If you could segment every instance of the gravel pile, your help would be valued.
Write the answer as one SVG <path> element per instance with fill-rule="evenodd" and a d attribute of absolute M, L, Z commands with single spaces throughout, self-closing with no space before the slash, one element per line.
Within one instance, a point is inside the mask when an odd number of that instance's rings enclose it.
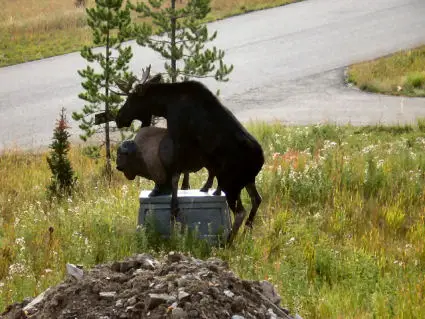
<path fill-rule="evenodd" d="M 266 281 L 250 281 L 238 279 L 229 269 L 226 263 L 214 257 L 204 261 L 172 252 L 160 261 L 147 254 L 137 254 L 122 261 L 98 265 L 87 272 L 68 263 L 68 276 L 65 281 L 54 287 L 50 288 L 38 297 L 10 305 L 0 318 L 14 319 L 27 318 L 65 319 L 76 318 L 98 319 L 127 318 L 169 318 L 182 319 L 187 318 L 228 319 L 256 319 L 301 318 L 297 315 L 293 318 L 287 310 L 279 306 L 281 299 L 274 289 L 273 285 Z"/>

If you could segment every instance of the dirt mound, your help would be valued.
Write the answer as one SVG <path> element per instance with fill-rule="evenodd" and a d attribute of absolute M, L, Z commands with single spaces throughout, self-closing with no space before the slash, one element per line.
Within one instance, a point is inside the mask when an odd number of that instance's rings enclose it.
<path fill-rule="evenodd" d="M 172 252 L 159 261 L 147 254 L 138 254 L 119 262 L 108 263 L 96 266 L 89 271 L 84 271 L 72 265 L 67 265 L 69 275 L 63 283 L 49 289 L 36 298 L 11 305 L 0 317 L 5 319 L 36 318 L 57 319 L 84 318 L 100 319 L 119 318 L 206 318 L 210 319 L 217 318 L 247 319 L 254 318 L 293 318 L 287 311 L 279 306 L 281 300 L 269 282 L 248 281 L 237 278 L 229 269 L 226 263 L 216 258 L 211 258 L 205 261 Z"/>

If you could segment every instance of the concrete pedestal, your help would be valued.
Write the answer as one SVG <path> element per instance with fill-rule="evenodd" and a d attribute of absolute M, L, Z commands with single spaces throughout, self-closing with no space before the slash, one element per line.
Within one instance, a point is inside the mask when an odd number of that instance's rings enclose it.
<path fill-rule="evenodd" d="M 231 221 L 229 209 L 224 194 L 217 196 L 211 194 L 216 190 L 211 190 L 207 193 L 201 192 L 197 189 L 193 190 L 178 190 L 178 200 L 181 219 L 177 220 L 183 224 L 181 225 L 193 229 L 198 228 L 198 233 L 201 238 L 216 241 L 217 235 L 222 234 L 226 239 L 231 230 Z M 170 211 L 171 195 L 167 195 L 154 197 L 147 197 L 152 190 L 143 190 L 140 194 L 139 199 L 140 203 L 138 225 L 144 225 L 147 219 L 152 218 L 155 223 L 157 232 L 165 237 L 169 237 L 170 233 Z"/>

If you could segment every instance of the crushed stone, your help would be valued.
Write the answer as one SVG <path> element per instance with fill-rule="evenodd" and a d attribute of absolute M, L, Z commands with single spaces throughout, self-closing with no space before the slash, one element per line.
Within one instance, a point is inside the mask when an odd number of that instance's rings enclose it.
<path fill-rule="evenodd" d="M 180 253 L 172 252 L 159 261 L 148 254 L 137 254 L 123 260 L 98 265 L 88 270 L 75 271 L 75 267 L 67 267 L 71 270 L 63 282 L 47 290 L 35 298 L 12 304 L 0 315 L 1 319 L 24 319 L 28 318 L 45 319 L 55 318 L 60 319 L 103 319 L 164 318 L 187 319 L 193 318 L 218 319 L 226 318 L 233 319 L 293 319 L 288 310 L 280 306 L 281 298 L 269 281 L 253 281 L 239 279 L 229 268 L 226 262 L 216 258 L 210 258 L 204 261 Z"/>

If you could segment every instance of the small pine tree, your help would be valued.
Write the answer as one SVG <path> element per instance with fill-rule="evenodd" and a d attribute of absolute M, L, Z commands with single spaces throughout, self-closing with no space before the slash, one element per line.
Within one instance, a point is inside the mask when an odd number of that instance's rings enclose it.
<path fill-rule="evenodd" d="M 131 46 L 124 47 L 120 44 L 131 34 L 131 23 L 130 10 L 127 6 L 123 6 L 123 0 L 96 0 L 96 6 L 92 8 L 87 8 L 86 12 L 88 16 L 88 25 L 92 29 L 93 37 L 93 46 L 85 46 L 81 52 L 82 57 L 91 63 L 97 63 L 99 67 L 99 72 L 89 65 L 84 69 L 78 71 L 79 75 L 86 79 L 82 84 L 85 91 L 78 96 L 87 102 L 81 112 L 73 112 L 73 119 L 82 123 L 78 126 L 85 132 L 80 137 L 84 142 L 98 131 L 94 115 L 103 111 L 105 115 L 104 127 L 105 138 L 104 143 L 106 150 L 106 174 L 110 180 L 112 172 L 111 165 L 111 156 L 110 137 L 111 125 L 110 121 L 115 117 L 122 99 L 120 96 L 111 92 L 111 88 L 117 78 L 127 80 L 133 75 L 128 70 L 128 65 L 132 56 Z M 134 132 L 134 128 L 121 130 L 121 137 L 125 138 L 124 132 Z M 98 53 L 94 53 L 92 49 L 99 46 L 105 46 L 99 49 Z"/>
<path fill-rule="evenodd" d="M 180 8 L 176 8 L 176 0 L 171 0 L 168 7 L 165 0 L 150 0 L 141 2 L 136 5 L 129 2 L 130 7 L 137 12 L 142 14 L 143 17 L 152 19 L 153 28 L 151 24 L 147 22 L 135 25 L 134 29 L 136 40 L 139 45 L 146 46 L 157 52 L 166 60 L 164 67 L 168 76 L 164 80 L 168 82 L 175 82 L 187 80 L 191 78 L 213 77 L 218 81 L 228 81 L 227 77 L 233 69 L 233 64 L 229 67 L 223 63 L 224 54 L 224 50 L 218 50 L 215 46 L 211 48 L 205 48 L 206 44 L 214 40 L 217 36 L 217 32 L 209 35 L 207 27 L 203 20 L 211 10 L 210 5 L 210 0 L 189 0 Z M 154 36 L 154 27 L 156 34 L 161 34 L 161 37 Z"/>
<path fill-rule="evenodd" d="M 47 158 L 48 165 L 52 173 L 50 185 L 48 187 L 49 194 L 60 197 L 64 195 L 70 195 L 75 184 L 76 178 L 70 162 L 67 157 L 70 147 L 68 139 L 71 136 L 67 130 L 69 127 L 66 118 L 65 109 L 62 107 L 59 119 L 54 130 L 53 141 L 49 146 L 52 150 Z"/>

